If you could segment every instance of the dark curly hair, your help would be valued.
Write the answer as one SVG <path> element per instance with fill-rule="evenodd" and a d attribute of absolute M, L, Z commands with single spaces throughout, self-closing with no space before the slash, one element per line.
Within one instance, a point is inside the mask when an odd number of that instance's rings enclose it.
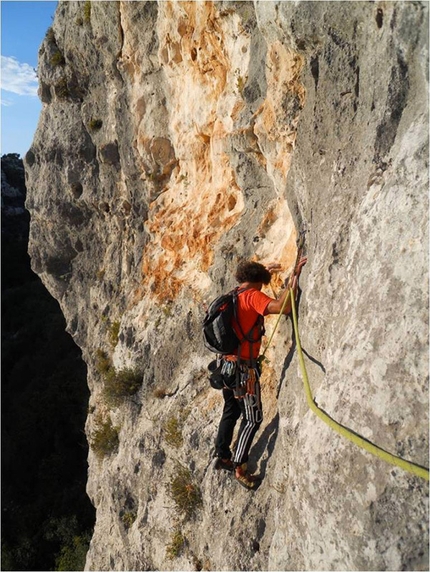
<path fill-rule="evenodd" d="M 266 267 L 259 263 L 245 260 L 240 262 L 237 268 L 236 273 L 236 278 L 238 283 L 251 282 L 261 282 L 266 285 L 270 283 L 271 278 L 271 274 L 266 268 Z"/>

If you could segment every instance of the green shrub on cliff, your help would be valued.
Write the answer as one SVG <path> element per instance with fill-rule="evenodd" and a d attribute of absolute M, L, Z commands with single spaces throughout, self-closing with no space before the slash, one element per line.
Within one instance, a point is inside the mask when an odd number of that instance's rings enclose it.
<path fill-rule="evenodd" d="M 186 408 L 181 410 L 176 416 L 172 416 L 168 418 L 163 427 L 164 436 L 167 443 L 173 447 L 178 448 L 183 445 L 183 439 L 182 430 L 184 426 L 186 420 L 190 413 L 190 409 Z"/>
<path fill-rule="evenodd" d="M 178 515 L 182 516 L 187 520 L 194 516 L 198 508 L 202 507 L 202 498 L 200 489 L 197 484 L 193 481 L 190 470 L 179 463 L 177 463 L 175 467 L 175 474 L 173 475 L 169 484 L 168 491 L 175 504 L 175 507 Z"/>
<path fill-rule="evenodd" d="M 106 400 L 109 405 L 116 406 L 120 404 L 125 398 L 133 396 L 138 391 L 142 384 L 143 376 L 139 369 L 125 368 L 117 371 L 112 366 L 105 375 L 103 393 Z"/>
<path fill-rule="evenodd" d="M 72 542 L 63 547 L 60 554 L 56 560 L 56 571 L 71 571 L 84 570 L 85 568 L 86 555 L 88 551 L 91 538 L 91 534 L 87 533 L 79 536 L 74 536 Z"/>
<path fill-rule="evenodd" d="M 115 321 L 110 325 L 109 332 L 109 341 L 111 345 L 113 348 L 118 344 L 120 327 L 120 323 L 119 321 Z"/>
<path fill-rule="evenodd" d="M 137 516 L 137 511 L 135 510 L 128 510 L 120 512 L 120 516 L 121 522 L 123 523 L 125 530 L 129 530 L 136 520 Z"/>
<path fill-rule="evenodd" d="M 84 5 L 83 11 L 84 17 L 84 22 L 89 23 L 91 20 L 91 1 L 89 0 L 87 0 Z"/>
<path fill-rule="evenodd" d="M 181 530 L 178 526 L 172 534 L 171 541 L 166 548 L 166 556 L 168 560 L 172 560 L 176 558 L 182 554 L 184 548 L 186 543 L 186 539 L 183 535 Z"/>
<path fill-rule="evenodd" d="M 66 77 L 62 78 L 54 85 L 55 93 L 59 99 L 65 99 L 69 97 L 70 93 L 67 81 Z"/>
<path fill-rule="evenodd" d="M 107 353 L 99 348 L 96 353 L 96 370 L 100 373 L 103 378 L 103 395 L 108 405 L 113 406 L 118 406 L 125 398 L 133 396 L 141 387 L 143 380 L 143 372 L 138 368 L 125 368 L 118 370 L 115 369 Z"/>
<path fill-rule="evenodd" d="M 52 28 L 53 27 L 49 27 L 46 33 L 46 39 L 50 42 L 56 42 L 55 38 L 55 34 Z"/>
<path fill-rule="evenodd" d="M 88 123 L 88 127 L 90 131 L 95 131 L 101 129 L 103 123 L 101 119 L 91 119 Z"/>
<path fill-rule="evenodd" d="M 110 419 L 103 419 L 100 417 L 95 420 L 95 429 L 90 441 L 91 448 L 97 456 L 101 459 L 106 456 L 110 455 L 117 451 L 119 443 L 119 429 L 113 425 Z"/>
<path fill-rule="evenodd" d="M 96 369 L 100 374 L 104 375 L 108 373 L 112 367 L 112 363 L 107 354 L 100 349 L 99 348 L 96 352 Z"/>
<path fill-rule="evenodd" d="M 60 51 L 56 51 L 51 57 L 50 62 L 52 66 L 64 65 L 65 64 L 65 60 L 63 55 Z"/>
<path fill-rule="evenodd" d="M 177 417 L 170 417 L 165 423 L 163 427 L 165 440 L 168 444 L 176 448 L 182 447 L 183 442 L 182 429 L 182 425 Z"/>

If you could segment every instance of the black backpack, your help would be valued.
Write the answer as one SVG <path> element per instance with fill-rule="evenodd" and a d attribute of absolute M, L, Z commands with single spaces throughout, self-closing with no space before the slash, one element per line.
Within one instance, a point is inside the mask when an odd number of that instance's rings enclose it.
<path fill-rule="evenodd" d="M 241 342 L 245 340 L 254 341 L 248 336 L 259 322 L 258 319 L 256 323 L 246 335 L 240 330 L 242 337 L 240 340 L 233 329 L 232 321 L 234 317 L 236 322 L 240 329 L 240 326 L 237 317 L 237 299 L 239 294 L 247 289 L 238 287 L 233 290 L 216 298 L 210 305 L 203 322 L 203 335 L 206 348 L 215 353 L 223 355 L 234 354 L 236 353 Z"/>

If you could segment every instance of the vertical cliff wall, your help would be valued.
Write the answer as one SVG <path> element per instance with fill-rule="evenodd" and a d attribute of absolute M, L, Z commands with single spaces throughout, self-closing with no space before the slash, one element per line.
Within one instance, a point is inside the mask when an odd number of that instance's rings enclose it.
<path fill-rule="evenodd" d="M 84 351 L 91 394 L 87 431 L 90 442 L 88 492 L 98 512 L 86 568 L 102 570 L 189 569 L 287 570 L 424 569 L 428 566 L 428 486 L 426 481 L 375 458 L 332 432 L 307 408 L 296 358 L 292 356 L 290 323 L 282 322 L 263 374 L 265 421 L 255 441 L 251 467 L 265 476 L 261 487 L 252 495 L 212 468 L 213 441 L 222 406 L 220 394 L 208 387 L 204 370 L 211 357 L 203 348 L 200 331 L 205 302 L 234 285 L 233 270 L 241 257 L 280 262 L 284 270 L 272 285 L 277 291 L 294 264 L 297 232 L 305 231 L 308 262 L 301 279 L 300 326 L 315 401 L 331 416 L 384 449 L 428 467 L 428 39 L 428 3 L 417 2 L 60 2 L 52 28 L 41 46 L 38 72 L 43 109 L 34 141 L 26 157 L 28 207 L 32 217 L 30 250 L 33 267 L 60 303 L 72 336 Z M 136 371 L 143 386 L 130 398 L 106 399 L 109 371 Z M 118 439 L 104 456 L 95 446 L 102 426 Z M 175 496 L 175 476 L 183 479 L 183 497 Z M 275 323 L 272 318 L 265 320 L 268 334 Z"/>

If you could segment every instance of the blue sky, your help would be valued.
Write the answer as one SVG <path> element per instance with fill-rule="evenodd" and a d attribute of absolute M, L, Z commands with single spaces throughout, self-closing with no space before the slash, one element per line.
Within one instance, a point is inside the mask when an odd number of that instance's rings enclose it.
<path fill-rule="evenodd" d="M 9 153 L 19 153 L 23 158 L 31 145 L 41 109 L 41 103 L 37 96 L 37 79 L 35 71 L 37 67 L 38 50 L 47 30 L 51 25 L 57 2 L 47 1 L 34 1 L 1 0 L 1 155 Z"/>

